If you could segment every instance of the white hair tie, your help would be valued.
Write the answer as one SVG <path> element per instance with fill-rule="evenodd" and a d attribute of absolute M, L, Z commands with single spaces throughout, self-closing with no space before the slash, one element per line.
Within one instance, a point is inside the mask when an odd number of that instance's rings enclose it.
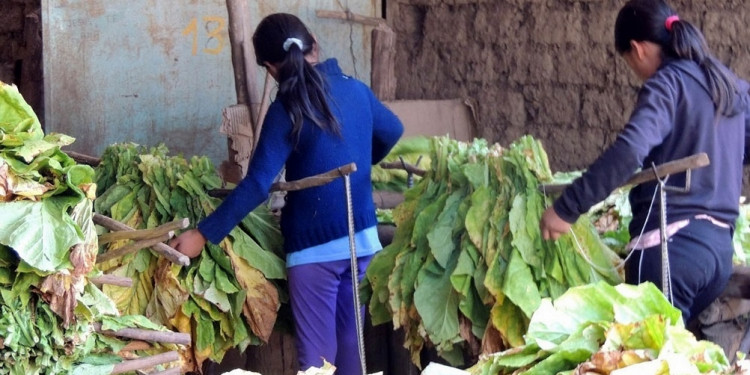
<path fill-rule="evenodd" d="M 285 52 L 288 52 L 292 44 L 296 44 L 299 48 L 301 50 L 303 50 L 303 43 L 300 39 L 296 38 L 287 38 L 283 44 L 283 48 Z"/>

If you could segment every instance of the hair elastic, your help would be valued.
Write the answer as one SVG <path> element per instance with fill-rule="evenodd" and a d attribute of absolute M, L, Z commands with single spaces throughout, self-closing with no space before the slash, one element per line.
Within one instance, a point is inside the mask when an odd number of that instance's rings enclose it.
<path fill-rule="evenodd" d="M 303 50 L 303 43 L 300 39 L 291 37 L 285 40 L 283 44 L 283 48 L 285 52 L 288 52 L 292 44 L 296 44 L 299 48 L 301 50 Z"/>
<path fill-rule="evenodd" d="M 667 30 L 667 31 L 671 32 L 673 23 L 680 20 L 679 16 L 677 15 L 672 15 L 668 17 L 667 17 L 665 22 L 665 26 Z"/>

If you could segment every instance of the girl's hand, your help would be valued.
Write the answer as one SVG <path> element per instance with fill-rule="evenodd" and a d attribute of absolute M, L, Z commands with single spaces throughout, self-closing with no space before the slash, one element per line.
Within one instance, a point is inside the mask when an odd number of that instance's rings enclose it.
<path fill-rule="evenodd" d="M 191 258 L 193 258 L 199 255 L 206 242 L 205 238 L 199 230 L 195 229 L 192 229 L 184 232 L 169 242 L 169 245 L 181 253 Z"/>
<path fill-rule="evenodd" d="M 540 228 L 542 236 L 545 240 L 553 239 L 556 240 L 562 235 L 570 231 L 571 224 L 565 221 L 555 212 L 553 207 L 551 206 L 546 209 L 541 218 L 540 223 Z"/>

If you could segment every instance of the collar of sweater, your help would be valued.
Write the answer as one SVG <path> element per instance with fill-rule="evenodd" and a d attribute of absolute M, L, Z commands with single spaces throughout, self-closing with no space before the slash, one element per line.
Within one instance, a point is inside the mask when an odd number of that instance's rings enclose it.
<path fill-rule="evenodd" d="M 343 75 L 342 71 L 338 64 L 337 60 L 335 58 L 331 58 L 326 60 L 315 65 L 316 69 L 317 69 L 323 74 L 328 76 L 335 75 Z"/>

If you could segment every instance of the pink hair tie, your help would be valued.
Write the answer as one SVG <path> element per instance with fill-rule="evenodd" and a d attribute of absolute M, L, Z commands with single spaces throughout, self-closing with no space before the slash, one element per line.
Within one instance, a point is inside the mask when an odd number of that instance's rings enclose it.
<path fill-rule="evenodd" d="M 672 26 L 675 21 L 679 21 L 680 20 L 678 15 L 674 15 L 667 17 L 667 18 L 665 22 L 665 26 L 667 30 L 667 31 L 671 32 L 672 30 Z"/>

